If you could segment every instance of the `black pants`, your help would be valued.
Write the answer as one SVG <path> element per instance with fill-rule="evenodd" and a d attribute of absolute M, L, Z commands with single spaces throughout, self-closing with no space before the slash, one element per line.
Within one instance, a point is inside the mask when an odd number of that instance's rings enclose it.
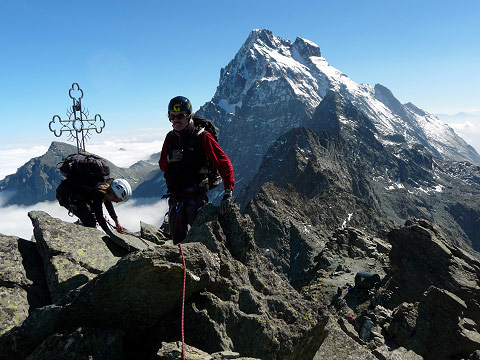
<path fill-rule="evenodd" d="M 90 204 L 86 201 L 79 195 L 75 193 L 73 185 L 69 179 L 64 179 L 56 189 L 56 197 L 60 205 L 68 210 L 72 213 L 79 218 L 83 225 L 87 227 L 96 227 L 96 220 L 95 216 L 92 212 Z"/>
<path fill-rule="evenodd" d="M 208 203 L 208 198 L 206 192 L 195 193 L 176 195 L 171 195 L 168 202 L 169 204 L 169 220 L 170 232 L 174 244 L 178 244 L 184 240 L 188 231 L 188 225 L 192 225 L 200 210 L 204 205 Z"/>

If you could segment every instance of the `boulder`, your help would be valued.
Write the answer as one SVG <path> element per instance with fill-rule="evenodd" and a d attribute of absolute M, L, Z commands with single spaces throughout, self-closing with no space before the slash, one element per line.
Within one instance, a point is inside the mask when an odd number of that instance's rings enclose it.
<path fill-rule="evenodd" d="M 256 358 L 244 357 L 240 356 L 240 354 L 236 352 L 226 351 L 217 352 L 212 354 L 209 354 L 192 346 L 185 345 L 185 356 L 186 360 L 225 360 L 229 359 L 234 360 L 261 360 Z M 181 358 L 182 354 L 182 342 L 173 342 L 171 343 L 163 343 L 161 348 L 157 354 L 157 360 L 175 360 Z"/>
<path fill-rule="evenodd" d="M 256 357 L 264 359 L 297 358 L 296 353 L 304 348 L 313 348 L 306 353 L 304 359 L 311 359 L 316 349 L 304 341 L 304 334 L 310 332 L 322 323 L 323 314 L 315 303 L 305 300 L 285 279 L 274 272 L 271 264 L 256 245 L 254 239 L 254 226 L 249 216 L 240 214 L 237 208 L 225 216 L 218 216 L 218 208 L 208 204 L 198 216 L 193 227 L 185 240 L 186 245 L 201 240 L 220 260 L 220 276 L 203 291 L 193 296 L 186 306 L 185 329 L 187 343 L 210 353 L 225 350 L 234 350 L 245 356 Z"/>
<path fill-rule="evenodd" d="M 444 234 L 437 228 L 422 220 L 410 220 L 402 227 L 391 231 L 388 235 L 392 248 L 390 255 L 392 286 L 396 287 L 397 302 L 404 302 L 413 303 L 422 298 L 424 293 L 432 286 L 446 290 L 457 296 L 466 304 L 465 316 L 480 324 L 480 261 L 459 248 L 448 244 Z"/>
<path fill-rule="evenodd" d="M 410 348 L 427 359 L 458 358 L 467 357 L 472 353 L 480 348 L 480 334 L 476 323 L 463 317 L 467 307 L 465 303 L 457 296 L 446 290 L 436 288 L 431 286 L 418 306 L 418 315 L 415 330 L 415 335 L 410 338 L 408 344 Z"/>
<path fill-rule="evenodd" d="M 164 244 L 167 240 L 166 235 L 161 229 L 155 226 L 148 224 L 144 222 L 140 221 L 140 225 L 141 237 L 146 240 L 147 240 L 155 244 L 160 245 Z"/>
<path fill-rule="evenodd" d="M 62 221 L 40 211 L 30 211 L 29 216 L 34 227 L 34 234 L 38 245 L 38 249 L 43 260 L 47 283 L 50 290 L 52 301 L 57 302 L 71 290 L 86 283 L 115 264 L 127 251 L 114 244 L 104 232 L 100 230 Z"/>
<path fill-rule="evenodd" d="M 315 354 L 312 360 L 333 359 L 353 359 L 364 360 L 368 359 L 375 360 L 377 359 L 368 348 L 360 344 L 346 334 L 341 328 L 336 320 L 332 317 L 330 317 L 326 325 L 322 335 L 321 346 Z"/>
<path fill-rule="evenodd" d="M 41 259 L 37 249 L 37 244 L 33 242 L 16 237 L 0 235 L 0 335 L 4 333 L 13 327 L 20 325 L 32 310 L 47 304 L 50 302 L 50 296 L 46 284 Z"/>
<path fill-rule="evenodd" d="M 52 334 L 73 331 L 79 327 L 98 328 L 108 328 L 122 331 L 127 334 L 135 334 L 152 325 L 171 311 L 179 308 L 182 300 L 183 267 L 178 247 L 166 245 L 162 247 L 153 247 L 141 252 L 132 253 L 124 257 L 114 266 L 91 280 L 86 284 L 70 293 L 66 304 L 47 306 L 32 313 L 23 323 L 0 338 L 0 351 L 5 359 L 15 359 L 29 354 Z M 208 283 L 213 282 L 219 271 L 218 258 L 206 250 L 203 244 L 185 244 L 184 249 L 189 255 L 187 259 L 187 280 L 186 295 L 187 299 L 205 287 Z"/>
<path fill-rule="evenodd" d="M 94 329 L 88 328 L 79 328 L 72 333 L 66 332 L 53 334 L 44 341 L 31 355 L 27 357 L 27 360 L 75 359 L 93 359 L 112 360 L 123 359 L 122 343 L 123 333 L 117 330 Z"/>
<path fill-rule="evenodd" d="M 404 303 L 395 310 L 388 331 L 393 336 L 398 344 L 412 350 L 426 359 L 468 358 L 469 355 L 480 348 L 480 335 L 478 331 L 478 325 L 472 320 L 464 317 L 464 313 L 467 307 L 464 301 L 449 291 L 431 286 L 419 303 L 412 304 Z"/>

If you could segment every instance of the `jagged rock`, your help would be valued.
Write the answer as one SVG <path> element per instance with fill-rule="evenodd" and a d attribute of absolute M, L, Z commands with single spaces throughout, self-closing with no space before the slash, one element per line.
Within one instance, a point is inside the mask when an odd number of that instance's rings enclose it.
<path fill-rule="evenodd" d="M 31 355 L 25 359 L 30 360 L 74 359 L 93 359 L 112 360 L 123 359 L 122 343 L 123 333 L 117 330 L 113 330 L 86 328 L 79 328 L 72 333 L 66 332 L 54 334 L 47 338 Z"/>
<path fill-rule="evenodd" d="M 467 306 L 463 301 L 452 293 L 432 286 L 428 290 L 422 300 L 417 305 L 407 304 L 402 305 L 401 309 L 397 310 L 389 330 L 395 337 L 397 343 L 410 349 L 427 359 L 439 359 L 464 358 L 476 350 L 480 348 L 480 335 L 477 329 L 477 325 L 473 320 L 462 318 Z"/>
<path fill-rule="evenodd" d="M 378 360 L 421 360 L 424 358 L 413 351 L 401 347 L 392 350 L 385 345 L 384 345 L 372 350 L 372 352 Z"/>
<path fill-rule="evenodd" d="M 185 242 L 200 241 L 219 256 L 221 277 L 203 291 L 192 298 L 186 309 L 185 327 L 192 329 L 185 335 L 188 343 L 211 353 L 221 350 L 234 350 L 245 356 L 258 357 L 264 359 L 275 359 L 295 357 L 305 334 L 320 324 L 321 315 L 316 304 L 305 300 L 282 278 L 275 274 L 267 260 L 256 246 L 253 237 L 253 224 L 248 216 L 241 215 L 236 208 L 226 216 L 218 217 L 218 208 L 207 205 L 198 216 Z M 309 359 L 314 355 L 313 350 L 301 359 Z"/>
<path fill-rule="evenodd" d="M 315 354 L 312 360 L 333 359 L 376 359 L 369 349 L 363 346 L 350 337 L 343 331 L 334 318 L 330 317 L 325 327 L 321 342 L 321 346 Z"/>
<path fill-rule="evenodd" d="M 391 275 L 392 285 L 397 287 L 396 294 L 398 302 L 406 302 L 413 303 L 422 298 L 424 293 L 432 286 L 447 290 L 460 298 L 466 304 L 465 317 L 472 319 L 480 325 L 480 261 L 457 247 L 449 245 L 441 231 L 423 220 L 413 220 L 407 222 L 404 227 L 392 230 L 388 236 L 392 246 L 390 257 L 391 266 L 394 270 Z"/>
<path fill-rule="evenodd" d="M 351 114 L 353 105 L 345 101 L 338 105 L 336 100 L 326 97 L 322 102 L 326 108 L 320 122 L 327 122 L 329 114 L 334 113 L 335 121 L 341 124 L 346 119 L 359 125 L 335 135 L 329 132 L 300 128 L 293 129 L 278 138 L 268 150 L 257 173 L 252 180 L 238 195 L 243 208 L 266 234 L 269 226 L 275 234 L 289 230 L 290 226 L 282 220 L 277 229 L 275 217 L 283 220 L 286 213 L 295 224 L 303 222 L 312 235 L 318 227 L 332 231 L 340 226 L 349 226 L 361 229 L 371 235 L 382 236 L 392 229 L 395 224 L 403 224 L 408 218 L 419 217 L 439 224 L 452 243 L 479 250 L 480 236 L 479 227 L 480 207 L 480 167 L 444 161 L 435 158 L 420 145 L 402 146 L 393 148 L 380 143 L 366 126 L 360 125 L 369 122 L 359 115 Z M 277 203 L 284 209 L 295 209 L 284 213 L 267 209 Z M 256 213 L 272 216 L 273 220 L 256 220 Z M 459 171 L 467 179 L 459 179 Z"/>
<path fill-rule="evenodd" d="M 69 302 L 62 306 L 50 306 L 39 309 L 31 314 L 20 327 L 14 329 L 0 338 L 0 353 L 4 354 L 4 359 L 11 359 L 31 353 L 37 346 L 52 334 L 79 327 L 108 328 L 123 331 L 127 334 L 133 334 L 152 325 L 163 316 L 180 306 L 182 299 L 183 268 L 178 248 L 170 244 L 162 247 L 153 247 L 143 251 L 130 254 L 122 258 L 117 264 L 88 282 L 87 284 L 69 294 Z M 184 249 L 188 254 L 187 263 L 187 280 L 186 297 L 188 298 L 205 287 L 208 283 L 213 282 L 218 273 L 218 258 L 207 250 L 202 244 L 185 244 Z"/>
<path fill-rule="evenodd" d="M 144 222 L 140 221 L 140 225 L 141 237 L 153 243 L 160 245 L 164 244 L 167 240 L 166 236 L 163 232 L 162 230 L 155 226 L 148 224 Z"/>
<path fill-rule="evenodd" d="M 326 200 L 311 193 L 307 196 L 298 192 L 300 185 L 295 189 L 288 185 L 284 187 L 272 182 L 267 182 L 262 186 L 260 191 L 249 204 L 245 211 L 255 224 L 254 232 L 255 242 L 275 267 L 275 271 L 285 277 L 297 289 L 307 286 L 316 279 L 321 277 L 327 291 L 335 291 L 340 286 L 353 282 L 355 274 L 359 271 L 373 271 L 383 277 L 385 273 L 383 268 L 388 262 L 387 254 L 390 245 L 366 233 L 349 226 L 341 228 L 342 221 L 337 218 L 342 215 L 348 218 L 342 205 L 335 206 Z M 331 281 L 320 274 L 323 270 L 335 275 Z M 335 221 L 338 227 L 332 226 Z"/>
<path fill-rule="evenodd" d="M 20 325 L 32 310 L 47 304 L 50 302 L 50 297 L 46 283 L 41 260 L 37 250 L 37 244 L 17 237 L 7 236 L 0 234 L 0 335 L 11 329 L 12 327 Z"/>
<path fill-rule="evenodd" d="M 160 349 L 157 354 L 157 359 L 162 360 L 174 360 L 182 358 L 182 342 L 174 342 L 172 343 L 162 343 L 162 347 Z M 192 360 L 213 360 L 213 357 L 209 354 L 190 345 L 185 345 L 185 359 Z"/>
<path fill-rule="evenodd" d="M 352 291 L 346 283 L 335 292 L 343 302 L 342 308 L 331 307 L 333 296 L 328 287 L 354 277 L 359 264 L 367 265 L 370 258 L 380 263 L 389 247 L 386 243 L 352 227 L 338 229 L 326 237 L 320 253 L 313 259 L 330 258 L 329 265 L 317 263 L 309 271 L 317 277 L 300 294 L 275 267 L 256 242 L 255 222 L 235 206 L 229 214 L 220 216 L 217 207 L 208 204 L 201 211 L 182 245 L 175 246 L 168 241 L 161 246 L 153 245 L 146 249 L 125 255 L 108 269 L 101 271 L 81 286 L 72 289 L 55 304 L 36 309 L 21 324 L 0 336 L 0 352 L 5 360 L 24 358 L 31 354 L 41 359 L 68 347 L 67 355 L 94 351 L 87 344 L 109 338 L 109 330 L 114 333 L 111 352 L 121 349 L 124 359 L 151 358 L 166 358 L 179 355 L 178 342 L 181 332 L 181 314 L 183 273 L 182 249 L 187 269 L 184 325 L 185 343 L 198 349 L 191 358 L 211 360 L 248 357 L 267 360 L 307 360 L 324 358 L 397 359 L 444 358 L 455 355 L 446 345 L 450 342 L 454 349 L 462 349 L 462 356 L 473 356 L 480 343 L 477 323 L 474 317 L 474 300 L 460 298 L 466 293 L 475 294 L 474 290 L 467 287 L 478 267 L 477 260 L 455 247 L 433 245 L 450 253 L 448 266 L 452 266 L 455 282 L 464 286 L 456 293 L 431 287 L 412 304 L 406 303 L 392 312 L 395 301 L 384 293 L 400 292 L 395 298 L 406 298 L 398 285 L 406 279 L 395 277 L 401 269 L 394 249 L 400 240 L 391 241 L 397 270 L 384 279 L 379 289 Z M 63 242 L 56 238 L 72 236 L 66 229 L 75 226 L 50 217 L 46 213 L 34 212 L 29 215 L 43 237 L 51 241 L 39 245 L 56 244 L 56 254 L 68 253 L 78 244 Z M 402 229 L 415 228 L 413 238 L 403 242 L 416 241 L 419 247 L 442 234 L 425 221 L 408 223 Z M 160 352 L 161 343 L 173 343 L 171 351 L 167 345 Z M 325 292 L 317 296 L 313 289 L 317 286 Z M 445 261 L 437 248 L 438 261 Z M 338 320 L 327 312 L 339 314 Z"/>
<path fill-rule="evenodd" d="M 398 344 L 406 344 L 409 338 L 413 335 L 415 330 L 416 322 L 418 316 L 417 305 L 407 303 L 403 303 L 397 307 L 392 315 L 391 321 L 388 327 L 388 331 L 395 339 Z"/>
<path fill-rule="evenodd" d="M 112 229 L 112 234 L 109 235 L 109 240 L 120 246 L 121 248 L 126 249 L 130 252 L 133 251 L 143 250 L 148 248 L 154 245 L 154 243 L 142 238 L 142 237 L 135 234 L 126 232 L 120 233 L 114 229 Z"/>
<path fill-rule="evenodd" d="M 86 283 L 115 264 L 126 251 L 113 243 L 103 231 L 66 222 L 50 217 L 46 212 L 32 211 L 28 213 L 34 227 L 34 233 L 43 262 L 48 286 L 50 290 L 52 301 L 57 302 L 71 290 Z"/>
<path fill-rule="evenodd" d="M 194 347 L 193 346 L 185 345 L 185 360 L 225 360 L 229 359 L 236 360 L 261 360 L 255 358 L 245 357 L 241 357 L 239 353 L 235 352 L 227 351 L 218 352 L 211 354 L 209 354 Z M 157 354 L 157 360 L 174 360 L 179 359 L 182 355 L 182 342 L 174 342 L 172 343 L 163 343 L 161 348 Z"/>

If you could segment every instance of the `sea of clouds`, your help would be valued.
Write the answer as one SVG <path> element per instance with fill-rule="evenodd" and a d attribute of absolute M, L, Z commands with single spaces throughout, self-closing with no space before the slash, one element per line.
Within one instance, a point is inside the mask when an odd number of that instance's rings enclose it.
<path fill-rule="evenodd" d="M 152 154 L 160 152 L 162 147 L 164 138 L 169 129 L 136 129 L 129 132 L 105 132 L 87 141 L 86 146 L 87 151 L 100 155 L 120 167 L 128 167 L 140 160 L 149 160 Z M 29 240 L 33 234 L 33 228 L 30 220 L 27 215 L 29 211 L 36 210 L 44 211 L 54 217 L 73 223 L 78 218 L 68 216 L 67 210 L 63 208 L 55 201 L 47 201 L 28 206 L 3 206 L 10 194 L 3 192 L 0 196 L 0 233 L 5 235 L 18 236 Z M 121 224 L 130 231 L 140 231 L 140 221 L 157 226 L 161 225 L 168 207 L 166 200 L 154 199 L 132 199 L 122 204 L 115 204 L 115 208 Z M 47 151 L 51 141 L 61 141 L 76 145 L 62 138 L 46 138 L 37 140 L 42 143 L 24 143 L 20 145 L 0 145 L 0 180 L 8 175 L 13 174 L 23 165 L 31 159 L 42 155 Z"/>
<path fill-rule="evenodd" d="M 28 211 L 44 211 L 53 217 L 69 222 L 75 222 L 78 218 L 69 216 L 67 210 L 59 205 L 57 201 L 47 201 L 28 206 L 21 206 L 13 205 L 5 207 L 0 207 L 0 233 L 5 235 L 16 236 L 29 240 L 33 234 L 33 229 L 32 224 L 28 216 Z M 159 199 L 155 201 L 142 199 L 132 199 L 125 203 L 115 204 L 115 209 L 121 225 L 130 232 L 135 232 L 140 230 L 140 221 L 159 227 L 163 222 L 165 214 L 168 209 L 167 201 Z M 105 209 L 104 213 L 113 225 L 113 221 L 108 217 L 108 213 Z M 2 198 L 0 193 L 0 203 Z"/>

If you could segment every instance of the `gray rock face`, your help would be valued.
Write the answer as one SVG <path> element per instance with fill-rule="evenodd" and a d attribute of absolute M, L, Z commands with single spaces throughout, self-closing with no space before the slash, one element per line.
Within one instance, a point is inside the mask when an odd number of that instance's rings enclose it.
<path fill-rule="evenodd" d="M 421 144 L 410 147 L 404 144 L 382 145 L 376 138 L 377 134 L 371 123 L 363 114 L 354 109 L 353 105 L 332 92 L 328 93 L 318 108 L 311 126 L 316 132 L 306 128 L 294 129 L 279 138 L 269 149 L 258 172 L 249 184 L 238 196 L 243 208 L 252 207 L 252 210 L 246 209 L 247 213 L 255 210 L 257 203 L 266 202 L 263 206 L 266 212 L 274 212 L 275 219 L 296 217 L 296 222 L 302 222 L 302 217 L 306 225 L 312 225 L 314 230 L 319 224 L 331 230 L 344 224 L 366 229 L 368 232 L 381 233 L 391 229 L 393 224 L 403 224 L 410 217 L 422 218 L 437 223 L 449 237 L 466 248 L 480 249 L 480 167 L 467 163 L 443 161 L 434 157 Z M 272 201 L 267 201 L 270 196 L 279 201 L 278 196 L 272 194 L 272 186 L 283 189 L 273 190 L 273 193 L 284 192 L 287 199 L 277 206 Z M 338 125 L 343 121 L 360 125 L 352 128 Z M 273 181 L 275 185 L 265 185 Z M 287 209 L 294 208 L 293 212 Z"/>
<path fill-rule="evenodd" d="M 128 334 L 136 334 L 141 330 L 150 327 L 164 315 L 180 305 L 182 300 L 182 286 L 183 272 L 177 246 L 166 246 L 161 248 L 157 247 L 128 255 L 107 271 L 99 275 L 80 288 L 69 294 L 69 302 L 64 305 L 45 307 L 32 314 L 20 327 L 12 331 L 0 340 L 2 351 L 6 359 L 16 357 L 15 353 L 25 356 L 29 354 L 49 336 L 82 326 L 92 328 L 107 328 L 120 330 Z M 218 272 L 218 266 L 214 257 L 205 254 L 205 248 L 197 243 L 184 248 L 189 253 L 187 279 L 189 286 L 186 293 L 187 299 L 193 293 L 200 291 Z"/>
<path fill-rule="evenodd" d="M 192 298 L 191 307 L 187 313 L 188 324 L 194 325 L 197 331 L 189 337 L 189 344 L 200 347 L 208 352 L 215 352 L 223 349 L 234 350 L 243 355 L 265 359 L 277 359 L 295 357 L 295 353 L 301 349 L 303 334 L 322 324 L 315 304 L 304 300 L 284 279 L 273 273 L 268 262 L 257 248 L 254 241 L 251 220 L 238 214 L 231 214 L 217 220 L 217 207 L 207 206 L 196 221 L 196 225 L 186 239 L 187 244 L 192 241 L 201 241 L 213 252 L 219 256 L 221 277 L 217 278 L 215 285 L 206 287 L 205 291 Z M 305 358 L 313 357 L 313 353 L 308 353 Z"/>
<path fill-rule="evenodd" d="M 457 248 L 447 244 L 443 234 L 424 221 L 408 221 L 405 227 L 392 231 L 389 235 L 389 239 L 392 244 L 392 250 L 390 254 L 391 265 L 395 268 L 404 269 L 409 271 L 395 271 L 392 275 L 392 280 L 399 286 L 397 294 L 401 297 L 401 301 L 413 302 L 421 298 L 426 291 L 432 286 L 446 290 L 457 296 L 466 304 L 467 308 L 463 310 L 465 316 L 472 319 L 477 323 L 480 323 L 480 306 L 479 302 L 480 296 L 480 261 L 476 258 Z"/>
<path fill-rule="evenodd" d="M 54 334 L 45 340 L 27 359 L 32 360 L 73 359 L 94 359 L 115 360 L 123 358 L 123 351 L 121 341 L 123 337 L 123 333 L 118 331 L 99 329 L 85 329 L 79 328 L 72 333 L 67 332 Z"/>
<path fill-rule="evenodd" d="M 202 212 L 183 245 L 187 269 L 186 279 L 185 330 L 187 343 L 211 354 L 214 359 L 231 357 L 234 353 L 265 359 L 289 358 L 305 344 L 304 333 L 322 325 L 316 305 L 305 300 L 284 280 L 270 271 L 269 263 L 258 250 L 253 239 L 252 222 L 237 211 L 223 218 L 218 218 L 218 209 L 208 205 Z M 71 353 L 94 353 L 87 345 L 111 337 L 108 333 L 84 331 L 79 329 L 110 329 L 114 331 L 112 352 L 121 339 L 125 358 L 136 356 L 148 358 L 158 351 L 162 341 L 173 341 L 180 333 L 179 307 L 182 301 L 183 268 L 179 248 L 168 243 L 123 256 L 116 264 L 109 264 L 107 258 L 100 262 L 101 256 L 97 254 L 98 262 L 88 263 L 88 269 L 98 273 L 84 275 L 88 280 L 81 286 L 72 288 L 68 293 L 66 288 L 59 288 L 63 283 L 58 281 L 60 268 L 53 265 L 63 262 L 51 260 L 56 256 L 43 257 L 44 262 L 50 266 L 50 275 L 55 274 L 57 282 L 49 280 L 52 294 L 60 298 L 56 305 L 45 306 L 33 312 L 23 323 L 0 338 L 0 350 L 5 359 L 25 357 L 35 351 L 33 358 L 44 358 L 64 344 L 71 346 Z M 87 262 L 81 257 L 74 257 L 80 252 L 78 243 L 69 242 L 72 232 L 64 230 L 73 224 L 64 223 L 41 212 L 31 212 L 39 247 L 46 254 L 64 255 L 68 262 Z M 103 253 L 98 239 L 83 250 Z M 76 229 L 77 241 L 88 242 L 81 234 L 81 229 Z M 71 277 L 70 266 L 63 266 L 66 270 L 66 278 Z M 96 229 L 86 229 L 93 235 Z M 108 264 L 103 269 L 97 264 Z M 305 358 L 312 357 L 314 349 Z"/>
<path fill-rule="evenodd" d="M 185 350 L 186 359 L 193 360 L 224 360 L 228 359 L 235 360 L 261 360 L 256 358 L 246 357 L 242 357 L 238 352 L 224 351 L 218 352 L 211 354 L 209 354 L 192 346 L 186 345 Z M 179 359 L 182 355 L 182 346 L 181 342 L 177 342 L 173 343 L 162 343 L 162 347 L 157 354 L 159 360 L 172 360 Z"/>
<path fill-rule="evenodd" d="M 0 181 L 0 192 L 5 191 L 13 194 L 6 203 L 5 205 L 30 205 L 47 200 L 55 200 L 55 191 L 63 178 L 57 166 L 67 155 L 78 152 L 76 147 L 65 143 L 57 142 L 52 142 L 49 149 L 44 155 L 32 159 L 18 169 L 16 173 L 8 176 L 4 179 Z M 107 160 L 111 173 L 111 177 L 116 178 L 124 178 L 128 180 L 133 189 L 149 177 L 151 172 L 159 167 L 144 161 L 139 161 L 127 169 L 121 168 L 116 166 Z"/>
<path fill-rule="evenodd" d="M 378 359 L 368 349 L 357 342 L 345 333 L 332 317 L 325 327 L 325 332 L 324 334 L 325 338 L 322 342 L 320 347 L 313 358 L 313 360 L 332 359 L 352 359 L 371 360 Z"/>
<path fill-rule="evenodd" d="M 43 261 L 47 282 L 53 301 L 57 302 L 70 291 L 86 283 L 115 264 L 126 251 L 112 244 L 103 231 L 65 222 L 51 217 L 46 212 L 29 212 L 34 228 L 34 234 L 38 244 L 38 248 Z M 109 248 L 113 248 L 113 253 Z"/>
<path fill-rule="evenodd" d="M 262 224 L 262 212 L 241 215 L 237 208 L 225 216 L 218 216 L 218 208 L 208 205 L 202 210 L 182 246 L 186 264 L 186 283 L 184 329 L 188 356 L 193 359 L 309 359 L 354 357 L 360 359 L 442 359 L 474 356 L 480 345 L 478 295 L 480 272 L 480 261 L 448 243 L 440 231 L 424 221 L 412 221 L 388 234 L 391 244 L 351 227 L 319 232 L 324 237 L 317 248 L 314 239 L 299 233 L 285 243 L 280 231 L 277 244 L 256 223 Z M 142 358 L 174 358 L 180 354 L 181 312 L 184 269 L 180 249 L 167 241 L 160 246 L 149 244 L 148 248 L 125 255 L 108 267 L 102 268 L 94 261 L 87 266 L 97 272 L 84 283 L 67 291 L 55 305 L 38 304 L 36 310 L 26 309 L 33 297 L 26 296 L 25 306 L 10 310 L 18 322 L 2 321 L 3 332 L 0 336 L 0 352 L 3 359 L 46 359 L 60 353 L 63 357 Z M 79 241 L 89 243 L 79 229 L 67 231 L 69 225 L 40 212 L 31 212 L 38 244 L 29 242 L 31 254 L 40 248 L 40 253 L 62 255 L 80 264 L 81 258 L 72 256 L 79 251 L 77 243 L 57 240 L 77 234 Z M 7 238 L 4 242 L 4 282 L 25 292 L 33 289 L 31 265 L 20 259 L 15 238 Z M 377 287 L 353 286 L 355 273 L 366 270 L 379 274 L 382 281 Z M 290 255 L 289 271 L 284 271 L 282 243 L 289 252 L 296 252 L 311 265 L 294 273 L 295 259 Z M 100 248 L 97 241 L 87 247 L 98 253 L 112 251 L 113 247 Z M 271 229 L 285 229 L 285 219 L 280 217 Z M 297 290 L 290 285 L 287 274 L 296 277 Z M 291 216 L 290 233 L 300 230 Z M 42 259 L 49 266 L 56 262 L 43 254 Z M 267 254 L 265 245 L 276 252 L 277 258 Z M 8 271 L 14 266 L 24 266 L 21 272 Z M 57 294 L 58 284 L 54 284 L 50 293 Z M 73 276 L 68 265 L 65 277 Z M 95 229 L 86 229 L 94 239 Z"/>
<path fill-rule="evenodd" d="M 458 358 L 467 357 L 480 347 L 480 335 L 478 331 L 480 320 L 480 307 L 478 301 L 480 294 L 480 261 L 459 249 L 448 244 L 440 231 L 424 221 L 408 221 L 405 227 L 393 231 L 388 235 L 393 247 L 390 256 L 392 270 L 389 288 L 394 288 L 391 304 L 405 301 L 396 308 L 387 332 L 393 335 L 397 343 L 412 350 L 428 359 Z"/>
<path fill-rule="evenodd" d="M 23 322 L 30 312 L 39 307 L 46 305 L 50 303 L 50 296 L 46 284 L 41 260 L 36 248 L 36 243 L 15 237 L 0 235 L 0 335 Z"/>

